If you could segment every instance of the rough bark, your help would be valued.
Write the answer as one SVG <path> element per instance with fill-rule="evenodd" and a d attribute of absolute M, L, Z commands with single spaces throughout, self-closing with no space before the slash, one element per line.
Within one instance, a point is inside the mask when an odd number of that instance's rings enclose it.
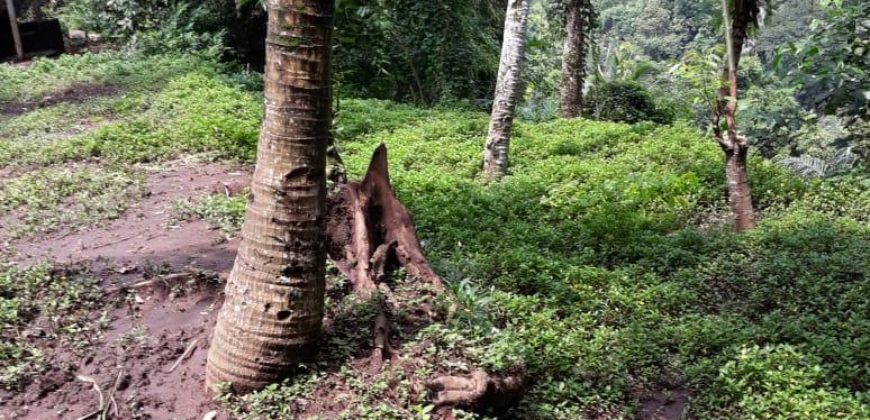
<path fill-rule="evenodd" d="M 353 285 L 356 292 L 368 296 L 372 295 L 384 278 L 388 263 L 394 261 L 404 268 L 407 274 L 430 284 L 437 290 L 443 289 L 443 282 L 429 267 L 420 244 L 408 210 L 395 196 L 389 178 L 386 146 L 382 144 L 375 151 L 363 181 L 345 184 L 330 198 L 328 223 L 329 241 L 329 254 L 339 270 L 346 274 Z"/>
<path fill-rule="evenodd" d="M 329 64 L 334 8 L 333 0 L 267 0 L 268 26 L 265 77 L 265 116 L 259 141 L 257 160 L 238 254 L 226 287 L 226 299 L 219 315 L 207 362 L 206 384 L 213 389 L 220 383 L 230 383 L 233 390 L 240 392 L 255 390 L 284 379 L 302 362 L 309 360 L 315 354 L 321 331 L 325 290 L 326 156 L 330 135 L 331 113 L 331 96 Z"/>
<path fill-rule="evenodd" d="M 582 0 L 568 0 L 566 4 L 566 34 L 563 48 L 560 101 L 561 114 L 563 118 L 576 118 L 581 115 L 583 86 L 585 81 L 585 38 L 583 17 L 581 11 Z"/>
<path fill-rule="evenodd" d="M 735 230 L 742 232 L 755 227 L 755 217 L 748 180 L 748 174 L 746 164 L 749 146 L 747 140 L 738 134 L 735 116 L 737 109 L 737 71 L 749 24 L 754 18 L 754 14 L 757 7 L 752 0 L 734 0 L 734 15 L 732 19 L 727 0 L 722 0 L 723 20 L 726 30 L 726 54 L 727 66 L 723 73 L 723 84 L 718 93 L 719 99 L 713 124 L 715 138 L 725 154 L 726 178 L 729 204 L 733 213 Z M 724 116 L 726 124 L 726 133 L 722 133 L 721 120 Z"/>
<path fill-rule="evenodd" d="M 507 172 L 509 143 L 516 105 L 520 94 L 519 90 L 521 70 L 525 46 L 529 8 L 529 0 L 508 0 L 502 49 L 488 135 L 484 151 L 483 173 L 488 179 L 497 180 L 504 176 Z"/>
<path fill-rule="evenodd" d="M 748 148 L 745 145 L 745 139 L 741 144 L 734 148 L 725 151 L 725 160 L 728 197 L 731 209 L 734 215 L 735 229 L 738 231 L 745 231 L 751 229 L 755 226 L 755 219 L 748 179 L 746 165 Z"/>

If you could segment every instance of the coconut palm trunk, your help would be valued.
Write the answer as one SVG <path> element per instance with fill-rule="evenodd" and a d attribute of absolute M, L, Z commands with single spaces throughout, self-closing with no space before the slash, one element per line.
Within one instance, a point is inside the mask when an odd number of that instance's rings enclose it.
<path fill-rule="evenodd" d="M 733 213 L 735 230 L 741 232 L 754 228 L 756 223 L 750 188 L 748 182 L 747 161 L 749 146 L 746 138 L 738 134 L 735 117 L 737 109 L 737 71 L 749 25 L 755 18 L 759 6 L 755 0 L 734 0 L 734 14 L 732 19 L 727 0 L 722 0 L 723 19 L 726 31 L 726 45 L 727 67 L 723 73 L 723 85 L 718 94 L 719 98 L 716 122 L 714 120 L 714 134 L 725 155 L 726 180 L 729 204 Z M 724 116 L 726 124 L 726 134 L 723 135 L 719 121 Z"/>
<path fill-rule="evenodd" d="M 302 362 L 310 360 L 316 352 L 321 332 L 324 303 L 326 196 L 325 167 L 331 120 L 330 51 L 335 2 L 331 0 L 267 0 L 268 26 L 265 75 L 265 115 L 259 140 L 257 160 L 242 232 L 242 241 L 225 289 L 226 299 L 220 311 L 208 356 L 206 382 L 213 390 L 220 383 L 229 383 L 235 392 L 248 392 L 282 380 Z"/>
<path fill-rule="evenodd" d="M 499 69 L 493 104 L 489 130 L 485 146 L 483 167 L 485 176 L 491 180 L 498 180 L 507 173 L 509 143 L 516 105 L 519 97 L 520 76 L 525 46 L 529 8 L 529 0 L 508 0 L 504 32 Z"/>
<path fill-rule="evenodd" d="M 581 114 L 583 87 L 585 80 L 585 43 L 584 22 L 581 7 L 586 0 L 567 0 L 566 5 L 566 33 L 563 48 L 560 101 L 561 114 L 563 118 L 578 118 Z"/>

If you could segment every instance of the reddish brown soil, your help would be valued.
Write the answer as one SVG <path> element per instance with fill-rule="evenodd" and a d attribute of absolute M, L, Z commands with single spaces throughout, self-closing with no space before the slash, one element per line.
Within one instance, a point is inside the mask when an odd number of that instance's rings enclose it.
<path fill-rule="evenodd" d="M 173 202 L 225 191 L 222 185 L 226 184 L 238 191 L 237 186 L 248 184 L 250 176 L 248 170 L 214 165 L 195 166 L 175 165 L 161 173 L 150 176 L 146 183 L 146 196 L 141 202 L 133 204 L 122 216 L 103 227 L 74 232 L 59 232 L 43 238 L 21 240 L 11 243 L 15 259 L 26 265 L 46 258 L 58 263 L 76 263 L 99 260 L 105 263 L 109 263 L 126 272 L 135 272 L 148 267 L 167 265 L 176 269 L 186 267 L 217 272 L 225 272 L 231 269 L 238 240 L 223 241 L 221 235 L 201 221 L 183 222 L 173 226 L 167 226 Z"/>
<path fill-rule="evenodd" d="M 219 291 L 221 286 L 198 275 L 180 277 L 164 285 L 154 273 L 210 273 L 225 278 L 232 266 L 238 240 L 224 241 L 219 233 L 202 222 L 183 222 L 167 228 L 170 207 L 175 200 L 194 198 L 226 190 L 237 191 L 249 182 L 249 171 L 215 164 L 194 166 L 176 164 L 148 178 L 145 198 L 128 209 L 122 217 L 103 226 L 82 231 L 61 232 L 42 238 L 13 242 L 13 259 L 25 266 L 47 258 L 57 263 L 81 266 L 102 278 L 108 291 L 116 284 L 131 284 L 149 279 L 155 280 L 154 285 L 131 292 L 108 292 L 105 309 L 110 313 L 110 324 L 99 343 L 84 358 L 64 349 L 48 349 L 52 365 L 49 372 L 32 380 L 20 393 L 0 393 L 0 418 L 52 419 L 57 418 L 78 418 L 99 409 L 98 394 L 91 383 L 83 381 L 82 377 L 93 378 L 99 385 L 107 404 L 114 385 L 118 384 L 114 397 L 119 412 L 109 418 L 198 419 L 218 407 L 204 390 L 204 366 L 208 339 L 221 298 Z M 189 348 L 189 353 L 172 372 L 167 372 Z"/>
<path fill-rule="evenodd" d="M 99 396 L 91 383 L 81 381 L 82 376 L 92 378 L 99 384 L 107 406 L 116 383 L 117 391 L 113 394 L 119 412 L 109 418 L 200 419 L 209 411 L 219 409 L 204 389 L 204 370 L 207 340 L 214 323 L 215 308 L 220 306 L 218 286 L 202 284 L 180 297 L 170 297 L 167 289 L 161 287 L 152 291 L 139 291 L 135 294 L 143 303 L 117 307 L 111 313 L 112 322 L 100 344 L 82 361 L 69 356 L 65 361 L 70 367 L 56 362 L 49 372 L 36 379 L 22 392 L 14 395 L 6 408 L 0 407 L 0 413 L 4 412 L 10 418 L 44 419 L 61 418 L 79 418 L 99 409 Z M 173 365 L 181 359 L 176 368 L 170 372 Z"/>
<path fill-rule="evenodd" d="M 641 411 L 638 418 L 645 420 L 679 420 L 684 418 L 684 412 L 686 409 L 689 396 L 688 390 L 680 389 L 668 390 L 652 393 L 641 398 Z"/>

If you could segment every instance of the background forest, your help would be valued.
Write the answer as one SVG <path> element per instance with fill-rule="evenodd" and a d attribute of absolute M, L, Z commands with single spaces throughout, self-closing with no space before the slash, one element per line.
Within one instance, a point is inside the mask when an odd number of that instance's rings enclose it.
<path fill-rule="evenodd" d="M 342 293 L 348 281 L 331 266 L 327 284 L 328 327 L 318 361 L 294 378 L 245 396 L 222 395 L 216 405 L 232 418 L 435 418 L 422 384 L 431 373 L 468 373 L 476 365 L 493 372 L 522 373 L 531 379 L 520 403 L 500 411 L 454 410 L 458 418 L 870 418 L 870 101 L 870 2 L 859 0 L 768 0 L 745 45 L 739 69 L 738 126 L 750 144 L 749 179 L 760 223 L 744 235 L 732 231 L 722 154 L 711 135 L 710 111 L 726 63 L 721 3 L 713 0 L 596 0 L 581 2 L 586 26 L 582 118 L 559 117 L 566 0 L 532 0 L 508 174 L 501 182 L 482 182 L 479 163 L 498 75 L 506 0 L 337 0 L 332 50 L 333 132 L 350 178 L 360 178 L 376 145 L 388 144 L 393 188 L 412 215 L 430 263 L 447 284 L 452 297 L 424 300 L 401 272 L 393 274 L 395 333 L 418 363 L 399 377 L 361 376 L 357 361 L 373 346 L 368 329 L 376 315 L 373 306 Z M 42 60 L 27 67 L 0 64 L 0 103 L 26 103 L 27 109 L 0 114 L 0 411 L 40 406 L 27 395 L 43 395 L 42 379 L 68 361 L 44 347 L 47 341 L 63 343 L 84 360 L 110 322 L 108 315 L 94 316 L 111 297 L 97 273 L 59 270 L 53 261 L 27 265 L 16 252 L 42 237 L 64 238 L 116 221 L 150 195 L 149 185 L 180 162 L 251 172 L 263 110 L 265 5 L 253 0 L 24 0 L 24 17 L 57 16 L 66 28 L 97 34 L 100 50 Z M 248 197 L 228 187 L 168 203 L 166 227 L 205 221 L 225 243 L 238 237 Z M 134 329 L 106 345 L 125 354 L 158 353 L 154 338 Z M 63 103 L 64 88 L 95 85 L 111 88 L 77 102 Z M 439 315 L 432 325 L 407 325 L 422 305 Z M 147 414 L 132 396 L 128 418 Z M 219 276 L 203 268 L 195 278 L 220 283 Z M 117 307 L 143 304 L 130 294 Z M 90 395 L 90 383 L 79 384 L 80 395 Z M 676 405 L 676 416 L 654 411 Z M 66 371 L 66 384 L 83 381 Z M 183 344 L 169 359 L 183 358 Z M 109 390 L 115 374 L 101 379 Z"/>

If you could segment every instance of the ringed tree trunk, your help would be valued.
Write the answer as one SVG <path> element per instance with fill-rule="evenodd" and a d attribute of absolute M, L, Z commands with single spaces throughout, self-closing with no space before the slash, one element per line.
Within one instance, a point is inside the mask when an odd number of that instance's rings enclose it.
<path fill-rule="evenodd" d="M 327 148 L 331 135 L 331 91 L 329 65 L 335 1 L 331 0 L 267 0 L 268 26 L 265 75 L 265 115 L 261 131 L 256 165 L 237 258 L 227 283 L 225 302 L 219 314 L 207 361 L 206 385 L 214 390 L 218 384 L 229 383 L 234 391 L 247 392 L 281 381 L 301 363 L 314 357 L 320 337 L 324 310 L 325 271 L 326 187 L 325 177 Z"/>
<path fill-rule="evenodd" d="M 489 129 L 484 151 L 484 176 L 490 180 L 497 180 L 503 177 L 507 172 L 509 143 L 517 100 L 519 96 L 520 76 L 525 46 L 529 8 L 529 0 L 508 0 L 505 21 L 505 26 L 498 75 L 493 104 Z"/>
<path fill-rule="evenodd" d="M 561 114 L 563 118 L 576 118 L 581 115 L 583 87 L 585 80 L 585 57 L 586 59 L 584 24 L 581 7 L 586 0 L 568 0 L 566 4 L 566 33 L 563 48 L 560 101 Z"/>
<path fill-rule="evenodd" d="M 727 67 L 723 73 L 723 87 L 719 89 L 716 115 L 714 119 L 714 136 L 725 155 L 726 180 L 729 204 L 733 213 L 735 230 L 741 232 L 754 228 L 756 223 L 750 188 L 748 183 L 747 160 L 749 146 L 746 138 L 738 134 L 735 117 L 737 109 L 737 71 L 749 24 L 753 19 L 758 6 L 754 0 L 735 0 L 733 21 L 730 15 L 728 0 L 722 0 L 723 20 L 725 26 L 726 40 Z M 727 133 L 723 135 L 720 123 L 723 115 L 726 121 Z"/>

